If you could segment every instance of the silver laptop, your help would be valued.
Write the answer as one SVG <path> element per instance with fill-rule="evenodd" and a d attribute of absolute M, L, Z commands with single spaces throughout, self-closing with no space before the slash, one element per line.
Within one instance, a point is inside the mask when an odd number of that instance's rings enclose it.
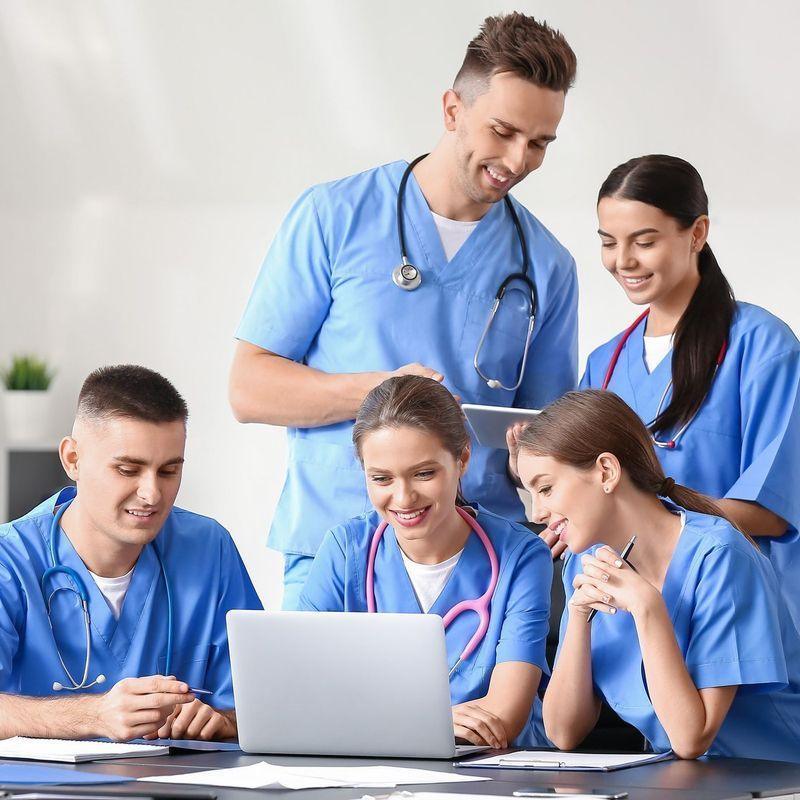
<path fill-rule="evenodd" d="M 488 749 L 454 744 L 444 630 L 440 616 L 426 614 L 274 612 L 232 610 L 227 616 L 232 675 L 240 745 L 245 752 L 258 753 L 429 758 L 451 758 Z"/>

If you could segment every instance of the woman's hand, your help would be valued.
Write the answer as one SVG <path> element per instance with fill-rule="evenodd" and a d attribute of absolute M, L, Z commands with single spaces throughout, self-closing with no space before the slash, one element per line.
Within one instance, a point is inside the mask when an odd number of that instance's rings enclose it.
<path fill-rule="evenodd" d="M 508 472 L 518 487 L 522 487 L 522 485 L 518 470 L 517 463 L 519 451 L 519 435 L 524 427 L 524 423 L 517 423 L 507 429 L 506 434 L 506 442 L 509 453 L 508 466 Z"/>
<path fill-rule="evenodd" d="M 486 745 L 496 749 L 502 749 L 508 747 L 508 738 L 502 720 L 496 715 L 486 709 L 476 701 L 470 701 L 452 706 L 454 734 L 457 740 L 462 740 L 475 745 Z"/>
<path fill-rule="evenodd" d="M 611 548 L 605 545 L 596 550 L 594 555 L 585 555 L 581 557 L 583 573 L 575 578 L 573 585 L 582 594 L 579 603 L 582 607 L 605 606 L 597 609 L 606 613 L 612 613 L 616 610 L 626 611 L 634 615 L 664 603 L 660 593 L 651 583 L 641 576 Z M 570 603 L 571 607 L 578 592 L 577 590 Z"/>

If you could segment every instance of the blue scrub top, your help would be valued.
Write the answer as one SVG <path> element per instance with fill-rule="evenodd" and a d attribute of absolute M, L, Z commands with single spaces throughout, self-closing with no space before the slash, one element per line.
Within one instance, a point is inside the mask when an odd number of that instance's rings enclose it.
<path fill-rule="evenodd" d="M 728 714 L 708 752 L 712 755 L 800 762 L 800 636 L 780 600 L 776 576 L 770 562 L 742 534 L 721 518 L 685 511 L 685 523 L 665 576 L 662 595 L 690 675 L 697 689 L 722 686 L 739 686 Z M 607 702 L 625 720 L 641 730 L 656 752 L 670 750 L 670 744 L 650 702 L 638 638 L 632 615 L 622 612 L 615 615 L 598 614 L 591 625 L 592 676 L 596 694 Z M 582 571 L 579 555 L 570 554 L 565 563 L 563 577 L 567 603 L 573 592 L 572 580 Z M 567 605 L 561 623 L 562 643 L 569 612 Z"/>
<path fill-rule="evenodd" d="M 225 617 L 229 609 L 262 609 L 260 601 L 229 533 L 214 520 L 174 507 L 156 538 L 172 591 L 174 626 L 172 673 L 192 686 L 212 690 L 214 695 L 202 700 L 218 709 L 234 708 Z M 54 635 L 69 670 L 79 681 L 83 674 L 86 653 L 82 611 L 74 593 L 60 591 L 53 597 L 50 630 L 40 578 L 50 566 L 49 537 L 55 508 L 76 495 L 71 487 L 50 498 L 21 519 L 0 526 L 0 692 L 37 696 L 53 695 L 53 681 L 70 684 L 58 660 Z M 117 621 L 102 594 L 64 531 L 59 532 L 57 553 L 62 564 L 77 571 L 89 592 L 91 623 L 91 649 L 90 682 L 100 673 L 106 676 L 105 683 L 83 691 L 98 693 L 107 691 L 122 678 L 165 674 L 167 632 L 167 604 L 164 579 L 151 544 L 144 548 L 137 562 Z M 68 577 L 60 573 L 47 581 L 48 595 L 59 586 L 74 586 Z"/>
<path fill-rule="evenodd" d="M 577 345 L 577 287 L 574 261 L 568 252 L 530 212 L 512 200 L 527 238 L 538 299 L 538 310 L 525 378 L 517 393 L 489 388 L 476 374 L 472 361 L 498 288 L 505 276 L 522 269 L 519 240 L 504 202 L 495 203 L 451 261 L 447 262 L 433 218 L 413 174 L 409 179 L 404 200 L 408 257 L 422 271 L 422 284 L 416 291 L 404 291 L 392 284 L 392 271 L 400 261 L 396 225 L 396 193 L 407 162 L 397 162 L 307 190 L 293 207 L 276 236 L 260 272 L 236 336 L 269 351 L 331 374 L 394 370 L 415 360 L 444 374 L 446 387 L 469 403 L 540 408 L 576 385 Z M 346 519 L 370 510 L 363 477 L 351 443 L 352 421 L 314 428 L 289 428 L 289 468 L 270 531 L 269 546 L 289 554 L 314 555 L 332 520 Z M 485 375 L 515 384 L 528 327 L 527 295 L 517 282 L 508 290 L 479 360 Z M 464 496 L 507 518 L 524 519 L 523 507 L 506 471 L 507 451 L 481 447 L 474 441 Z"/>
<path fill-rule="evenodd" d="M 477 518 L 490 539 L 499 560 L 499 579 L 492 601 L 489 628 L 478 648 L 456 671 L 450 680 L 451 700 L 455 704 L 482 697 L 487 693 L 492 671 L 496 664 L 509 661 L 523 661 L 539 667 L 545 675 L 549 674 L 545 651 L 549 622 L 550 590 L 552 578 L 552 561 L 548 547 L 526 528 L 479 508 Z M 297 609 L 309 611 L 367 611 L 366 575 L 369 547 L 381 517 L 373 511 L 348 521 L 327 533 L 315 559 Z M 423 613 L 402 559 L 401 551 L 393 529 L 388 526 L 377 551 L 375 566 L 375 599 L 378 612 Z M 473 531 L 443 590 L 429 612 L 444 617 L 451 608 L 462 600 L 480 597 L 489 585 L 491 569 L 486 549 Z M 449 668 L 454 665 L 477 628 L 477 616 L 471 612 L 456 617 L 446 631 L 446 647 Z M 518 746 L 548 745 L 541 720 L 541 705 L 538 697 L 526 726 L 515 741 Z"/>
<path fill-rule="evenodd" d="M 727 353 L 702 407 L 673 450 L 662 448 L 654 449 L 666 473 L 678 482 L 714 497 L 757 502 L 786 520 L 789 528 L 782 537 L 756 537 L 760 549 L 769 557 L 781 582 L 787 603 L 800 629 L 800 593 L 795 582 L 800 570 L 800 412 L 800 343 L 787 325 L 761 307 L 739 302 L 730 332 Z M 628 403 L 647 424 L 655 418 L 658 402 L 671 376 L 671 353 L 649 374 L 644 362 L 643 322 L 632 334 L 622 352 L 608 388 Z M 601 388 L 612 354 L 621 336 L 617 336 L 590 354 L 580 388 Z"/>

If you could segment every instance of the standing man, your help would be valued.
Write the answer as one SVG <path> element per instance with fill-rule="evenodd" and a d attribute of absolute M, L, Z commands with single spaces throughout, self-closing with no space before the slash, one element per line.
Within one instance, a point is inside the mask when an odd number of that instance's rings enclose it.
<path fill-rule="evenodd" d="M 521 13 L 487 18 L 443 100 L 444 133 L 431 153 L 412 163 L 399 161 L 307 190 L 294 205 L 269 250 L 237 333 L 238 342 L 231 373 L 230 399 L 237 420 L 288 426 L 290 443 L 288 472 L 270 534 L 269 545 L 285 554 L 284 608 L 294 608 L 320 541 L 329 528 L 370 508 L 363 477 L 351 443 L 351 423 L 366 393 L 392 374 L 421 374 L 440 380 L 465 402 L 539 408 L 575 386 L 577 359 L 577 292 L 574 259 L 536 218 L 508 194 L 510 189 L 541 165 L 563 114 L 565 95 L 575 78 L 576 57 L 561 33 Z M 507 468 L 508 453 L 474 444 L 470 468 L 464 496 L 507 518 L 521 518 L 524 511 Z M 490 326 L 486 328 L 500 284 L 514 273 Z M 529 334 L 532 304 L 536 320 Z"/>

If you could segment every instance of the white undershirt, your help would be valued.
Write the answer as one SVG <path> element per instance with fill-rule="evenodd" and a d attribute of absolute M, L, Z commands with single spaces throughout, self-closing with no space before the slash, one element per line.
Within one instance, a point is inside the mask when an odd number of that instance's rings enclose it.
<path fill-rule="evenodd" d="M 648 372 L 652 373 L 669 352 L 672 347 L 673 334 L 667 334 L 659 336 L 644 336 L 644 356 Z"/>
<path fill-rule="evenodd" d="M 461 221 L 453 220 L 431 212 L 440 237 L 447 261 L 450 262 L 478 224 L 480 220 L 472 221 Z"/>
<path fill-rule="evenodd" d="M 100 576 L 89 571 L 91 575 L 105 599 L 115 618 L 118 620 L 120 616 L 123 603 L 130 584 L 134 567 L 129 572 L 122 576 L 109 578 Z"/>
<path fill-rule="evenodd" d="M 449 577 L 456 565 L 462 553 L 463 549 L 447 560 L 438 564 L 420 564 L 409 559 L 401 548 L 401 553 L 405 567 L 422 610 L 427 613 L 440 595 Z"/>

